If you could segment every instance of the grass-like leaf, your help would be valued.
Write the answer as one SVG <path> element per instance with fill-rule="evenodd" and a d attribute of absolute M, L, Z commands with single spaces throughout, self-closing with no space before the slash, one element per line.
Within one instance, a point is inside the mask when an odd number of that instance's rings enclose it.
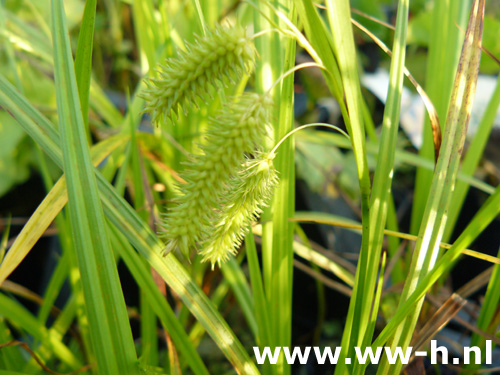
<path fill-rule="evenodd" d="M 372 348 L 383 345 L 394 333 L 403 320 L 414 310 L 415 306 L 440 277 L 451 269 L 460 255 L 479 235 L 500 213 L 500 186 L 488 199 L 484 204 L 449 250 L 437 261 L 434 267 L 422 280 L 410 296 L 399 306 L 395 314 L 387 325 L 382 331 L 372 345 Z"/>
<path fill-rule="evenodd" d="M 64 194 L 66 187 L 66 178 L 63 176 L 54 186 L 25 225 L 10 248 L 2 263 L 0 265 L 0 285 L 18 266 L 52 222 L 67 202 L 67 194 Z M 94 146 L 91 151 L 92 162 L 97 165 L 116 148 L 123 144 L 127 139 L 127 137 L 120 135 L 108 139 Z"/>
<path fill-rule="evenodd" d="M 94 29 L 97 0 L 89 0 L 85 2 L 85 7 L 75 58 L 75 73 L 78 85 L 79 96 L 82 110 L 82 114 L 85 125 L 88 126 L 89 95 L 91 80 L 92 60 L 92 56 L 94 33 Z"/>
<path fill-rule="evenodd" d="M 362 248 L 356 274 L 356 281 L 353 291 L 349 313 L 353 320 L 347 319 L 351 325 L 344 334 L 351 334 L 350 346 L 359 346 L 366 341 L 370 344 L 375 322 L 370 317 L 373 306 L 382 248 L 383 237 L 388 211 L 388 205 L 394 167 L 396 144 L 399 126 L 399 116 L 404 74 L 404 69 L 406 42 L 406 34 L 409 10 L 409 0 L 399 0 L 396 30 L 394 41 L 393 56 L 391 64 L 389 89 L 384 114 L 377 164 L 375 172 L 370 203 L 370 216 L 368 236 L 368 248 Z M 342 373 L 343 364 L 336 371 L 337 375 Z M 353 353 L 350 347 L 348 353 Z M 354 310 L 352 316 L 350 310 Z"/>
<path fill-rule="evenodd" d="M 107 233 L 93 166 L 91 162 L 79 97 L 62 1 L 54 0 L 52 4 L 54 59 L 56 91 L 64 165 L 67 181 L 69 217 L 74 237 L 74 247 L 77 254 L 89 322 L 91 338 L 99 372 L 111 374 L 135 374 L 137 370 L 137 358 L 122 290 L 114 258 Z"/>
<path fill-rule="evenodd" d="M 256 313 L 261 317 L 268 316 L 270 333 L 259 338 L 262 345 L 291 346 L 293 268 L 293 224 L 288 221 L 293 215 L 295 204 L 294 191 L 295 193 L 294 140 L 289 137 L 282 145 L 274 161 L 281 182 L 275 192 L 271 207 L 263 213 L 263 220 L 272 220 L 264 226 L 262 255 L 263 259 L 263 279 L 268 301 L 273 301 L 264 306 L 268 310 Z M 296 40 L 273 34 L 259 38 L 257 48 L 261 58 L 256 76 L 259 90 L 267 91 L 280 76 L 295 66 Z M 294 95 L 292 74 L 277 84 L 272 92 L 275 108 L 274 136 L 277 141 L 294 129 L 293 112 Z M 283 30 L 286 25 L 279 13 L 293 24 L 297 22 L 297 10 L 294 1 L 287 0 L 272 1 L 273 7 L 268 6 L 266 1 L 259 2 L 258 9 Z M 290 367 L 281 354 L 277 364 L 264 368 L 264 373 L 281 374 L 290 374 Z M 259 29 L 269 27 L 266 22 L 259 21 Z M 268 336 L 269 342 L 263 341 Z"/>
<path fill-rule="evenodd" d="M 65 364 L 76 370 L 82 366 L 81 362 L 76 357 L 68 347 L 62 342 L 61 337 L 54 332 L 39 324 L 37 319 L 23 306 L 18 302 L 2 293 L 0 293 L 0 303 L 2 307 L 2 315 L 8 319 L 15 325 L 21 326 L 23 330 L 33 336 L 34 338 L 42 343 L 42 352 L 52 353 Z M 49 348 L 52 350 L 45 350 Z"/>
<path fill-rule="evenodd" d="M 461 1 L 441 2 L 437 1 L 432 12 L 432 29 L 430 34 L 426 81 L 426 90 L 436 109 L 440 119 L 446 118 L 452 91 L 455 73 L 457 68 L 463 37 L 457 30 L 457 24 L 465 29 L 470 1 Z M 420 226 L 431 184 L 433 173 L 425 169 L 418 168 L 416 176 L 415 189 L 415 196 L 413 201 L 410 233 L 417 234 Z M 418 153 L 424 158 L 436 162 L 435 157 L 433 137 L 429 123 L 426 118 L 423 133 L 423 143 Z M 441 67 L 449 67 L 444 69 Z"/>
<path fill-rule="evenodd" d="M 457 176 L 461 153 L 463 149 L 479 68 L 484 10 L 484 0 L 475 0 L 472 8 L 465 40 L 454 85 L 448 113 L 442 147 L 433 178 L 428 201 L 422 220 L 409 274 L 402 293 L 400 304 L 404 303 L 409 296 L 434 266 L 439 252 L 439 246 L 447 219 L 446 211 L 450 203 L 451 195 Z M 393 350 L 395 346 L 408 347 L 423 301 L 420 301 L 400 326 L 394 335 L 390 343 Z M 379 366 L 377 374 L 385 374 L 390 368 L 397 373 L 401 370 L 402 363 L 390 366 L 385 359 Z"/>
<path fill-rule="evenodd" d="M 216 310 L 203 292 L 174 256 L 164 258 L 160 255 L 164 247 L 163 244 L 126 201 L 121 197 L 101 174 L 96 172 L 97 182 L 103 203 L 105 214 L 117 228 L 159 274 L 173 290 L 184 302 L 193 314 L 205 328 L 236 369 L 242 373 L 253 374 L 259 373 L 249 356 L 225 321 Z M 35 139 L 58 166 L 62 167 L 62 154 L 58 145 L 59 137 L 53 125 L 41 114 L 0 75 L 0 104 L 14 116 L 29 135 Z"/>

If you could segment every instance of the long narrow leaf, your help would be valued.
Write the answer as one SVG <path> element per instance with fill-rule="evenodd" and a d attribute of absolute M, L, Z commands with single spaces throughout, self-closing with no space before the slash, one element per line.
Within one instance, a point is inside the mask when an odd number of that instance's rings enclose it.
<path fill-rule="evenodd" d="M 69 218 L 74 237 L 74 242 L 85 298 L 90 330 L 90 334 L 99 372 L 111 374 L 135 374 L 137 370 L 137 358 L 125 303 L 115 262 L 105 226 L 104 216 L 98 193 L 97 185 L 88 147 L 76 80 L 62 1 L 54 0 L 52 4 L 52 17 L 56 92 L 62 144 L 64 168 L 67 180 Z"/>
<path fill-rule="evenodd" d="M 388 96 L 384 113 L 377 165 L 374 176 L 373 187 L 370 204 L 370 221 L 368 254 L 361 254 L 357 270 L 357 282 L 354 288 L 351 304 L 355 304 L 353 318 L 355 323 L 352 327 L 350 344 L 358 346 L 363 342 L 371 342 L 371 337 L 365 337 L 367 331 L 373 333 L 373 329 L 370 325 L 371 319 L 373 300 L 376 286 L 384 232 L 388 210 L 388 204 L 394 168 L 396 144 L 399 126 L 399 119 L 404 73 L 407 26 L 408 22 L 409 4 L 408 0 L 400 0 L 398 6 L 397 19 L 390 73 L 390 78 Z"/>
<path fill-rule="evenodd" d="M 369 233 L 370 223 L 369 206 L 370 184 L 366 154 L 365 133 L 362 117 L 361 93 L 357 65 L 357 59 L 351 22 L 350 3 L 345 0 L 337 1 L 330 0 L 326 1 L 327 9 L 327 14 L 332 35 L 334 50 L 342 76 L 343 90 L 350 120 L 346 123 L 350 134 L 356 159 L 358 176 L 360 187 L 363 231 L 362 244 L 360 254 L 359 268 L 366 266 L 370 260 L 369 253 L 369 245 L 370 237 Z M 353 346 L 359 343 L 352 340 L 362 340 L 364 332 L 364 324 L 369 321 L 369 316 L 362 317 L 364 310 L 358 301 L 362 295 L 358 294 L 358 290 L 354 290 L 350 301 L 357 301 L 350 304 L 346 324 L 342 340 L 343 349 L 340 356 L 339 366 L 337 366 L 335 372 L 340 375 L 344 370 L 345 363 L 344 357 Z M 356 285 L 362 288 L 366 285 L 362 280 L 364 276 L 361 268 L 357 273 Z M 368 298 L 373 295 L 372 290 L 367 290 Z"/>
<path fill-rule="evenodd" d="M 67 201 L 66 186 L 66 179 L 63 175 L 54 186 L 25 225 L 10 248 L 2 263 L 0 265 L 0 285 L 17 267 L 26 256 L 65 205 Z M 119 135 L 101 142 L 93 147 L 91 151 L 92 160 L 95 165 L 99 164 L 107 155 L 126 141 L 128 137 Z"/>
<path fill-rule="evenodd" d="M 413 293 L 418 285 L 434 266 L 439 252 L 439 245 L 446 225 L 447 211 L 458 171 L 461 153 L 464 144 L 479 67 L 484 9 L 484 0 L 475 0 L 472 9 L 466 36 L 460 60 L 448 113 L 443 143 L 434 175 L 427 204 L 422 220 L 419 236 L 413 256 L 411 268 L 401 296 L 400 304 L 404 303 L 411 293 Z M 410 342 L 422 305 L 423 301 L 420 301 L 406 319 L 398 328 L 390 344 L 393 349 L 397 346 L 406 347 Z M 378 369 L 378 374 L 385 374 L 390 369 L 398 374 L 402 366 L 401 362 L 391 367 L 385 359 Z"/>
<path fill-rule="evenodd" d="M 78 42 L 75 58 L 75 70 L 78 86 L 79 95 L 84 123 L 88 127 L 89 92 L 90 90 L 92 61 L 92 57 L 94 30 L 97 0 L 87 0 L 85 6 Z"/>
<path fill-rule="evenodd" d="M 64 363 L 76 370 L 82 366 L 81 362 L 77 359 L 67 346 L 63 343 L 60 337 L 59 338 L 43 326 L 39 324 L 37 319 L 24 307 L 16 301 L 8 297 L 2 293 L 0 293 L 0 304 L 2 307 L 2 315 L 11 321 L 13 324 L 23 328 L 23 330 L 31 335 L 37 340 L 42 343 L 40 350 L 53 353 Z M 49 348 L 52 350 L 47 350 Z"/>
<path fill-rule="evenodd" d="M 440 119 L 445 118 L 449 105 L 455 73 L 457 68 L 460 48 L 463 39 L 457 28 L 456 24 L 465 28 L 468 10 L 470 6 L 471 0 L 464 0 L 460 1 L 435 1 L 432 13 L 432 19 L 429 46 L 429 54 L 427 66 L 426 91 L 434 104 Z M 415 196 L 413 202 L 410 233 L 417 234 L 425 208 L 426 202 L 428 196 L 433 175 L 432 172 L 418 167 L 415 185 Z M 427 118 L 423 130 L 423 143 L 418 153 L 427 160 L 434 160 L 434 142 L 429 122 Z"/>
<path fill-rule="evenodd" d="M 178 351 L 183 354 L 186 361 L 195 374 L 204 375 L 208 375 L 209 373 L 188 337 L 181 324 L 173 311 L 153 280 L 150 272 L 146 266 L 144 261 L 140 257 L 131 247 L 129 243 L 127 243 L 125 237 L 115 228 L 111 228 L 112 231 L 120 245 L 118 249 L 120 255 L 124 261 L 140 287 L 143 291 L 150 305 L 165 327 L 172 338 Z"/>
<path fill-rule="evenodd" d="M 257 369 L 237 338 L 203 292 L 173 255 L 164 258 L 160 255 L 163 250 L 163 244 L 158 238 L 123 198 L 117 194 L 115 190 L 101 174 L 97 172 L 97 180 L 106 215 L 117 227 L 167 283 L 181 298 L 194 315 L 203 325 L 224 353 L 240 373 L 258 374 Z M 62 167 L 62 154 L 58 145 L 59 138 L 52 124 L 32 106 L 0 75 L 0 104 L 14 116 L 25 130 L 43 149 L 54 161 L 58 166 Z"/>
<path fill-rule="evenodd" d="M 293 224 L 288 219 L 293 217 L 295 206 L 295 187 L 294 142 L 292 138 L 288 138 L 282 145 L 275 161 L 276 168 L 280 174 L 281 183 L 276 190 L 272 205 L 273 235 L 272 247 L 271 284 L 269 299 L 270 316 L 274 334 L 274 346 L 291 346 L 292 318 L 293 253 Z M 293 93 L 293 75 L 283 80 L 274 96 L 277 110 L 278 120 L 275 124 L 275 137 L 278 141 L 294 128 Z M 295 50 L 296 41 L 281 37 L 274 40 L 273 50 L 274 68 L 286 72 L 295 65 Z M 287 17 L 295 23 L 296 13 L 295 5 L 289 0 L 281 0 L 276 2 L 288 11 Z M 280 374 L 290 374 L 291 370 L 281 354 L 278 366 Z M 286 57 L 281 65 L 275 60 L 282 60 L 282 56 Z"/>
<path fill-rule="evenodd" d="M 382 331 L 372 345 L 372 348 L 383 345 L 395 332 L 401 322 L 414 310 L 416 303 L 424 297 L 427 292 L 431 287 L 442 275 L 450 270 L 465 248 L 467 248 L 479 235 L 500 213 L 500 187 L 498 187 L 494 194 L 484 203 L 480 210 L 474 217 L 466 228 L 452 246 L 437 262 L 435 266 L 418 285 L 413 293 L 408 298 L 405 302 L 401 304 L 389 323 Z"/>

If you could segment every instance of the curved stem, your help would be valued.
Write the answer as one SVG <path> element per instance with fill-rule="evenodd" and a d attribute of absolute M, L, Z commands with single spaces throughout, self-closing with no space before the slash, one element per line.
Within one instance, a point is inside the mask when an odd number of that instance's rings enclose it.
<path fill-rule="evenodd" d="M 282 31 L 276 28 L 269 28 L 271 29 L 266 29 L 262 30 L 255 34 L 251 36 L 252 41 L 253 40 L 257 38 L 270 32 L 282 32 Z"/>
<path fill-rule="evenodd" d="M 278 78 L 271 86 L 267 91 L 268 94 L 275 88 L 277 84 L 278 84 L 284 79 L 294 72 L 304 68 L 313 67 L 318 67 L 318 68 L 326 70 L 326 68 L 322 65 L 315 62 L 306 62 L 308 63 L 303 63 L 296 66 L 290 69 Z"/>
<path fill-rule="evenodd" d="M 344 135 L 346 138 L 350 140 L 350 137 L 345 131 L 338 127 L 334 125 L 325 123 L 312 123 L 310 124 L 303 125 L 299 127 L 298 127 L 291 131 L 287 134 L 277 143 L 269 154 L 269 157 L 272 158 L 275 156 L 275 152 L 286 139 L 295 133 L 301 130 L 311 127 L 320 126 L 328 128 L 333 129 Z"/>

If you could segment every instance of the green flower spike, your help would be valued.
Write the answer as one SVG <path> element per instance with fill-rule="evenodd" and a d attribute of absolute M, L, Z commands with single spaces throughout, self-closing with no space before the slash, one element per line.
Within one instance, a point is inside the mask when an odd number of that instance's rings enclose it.
<path fill-rule="evenodd" d="M 210 261 L 213 269 L 216 262 L 219 266 L 228 259 L 230 255 L 235 255 L 249 229 L 251 222 L 258 219 L 263 207 L 268 204 L 278 183 L 278 177 L 277 172 L 273 164 L 274 154 L 258 153 L 255 158 L 247 161 L 238 175 L 234 177 L 227 189 L 227 194 L 224 198 L 218 222 L 203 244 L 203 248 L 200 252 L 204 261 Z"/>
<path fill-rule="evenodd" d="M 177 57 L 167 59 L 164 63 L 157 66 L 158 77 L 145 79 L 146 87 L 141 96 L 148 102 L 144 110 L 151 113 L 153 123 L 158 124 L 162 121 L 166 122 L 173 113 L 177 115 L 180 106 L 186 113 L 189 106 L 196 105 L 197 96 L 206 101 L 206 96 L 210 96 L 210 90 L 219 82 L 226 85 L 240 75 L 251 71 L 254 65 L 256 52 L 251 37 L 244 28 L 237 26 L 230 28 L 225 28 L 217 25 L 213 30 L 207 30 L 204 36 L 197 36 L 194 44 L 186 44 L 186 51 L 180 51 Z"/>
<path fill-rule="evenodd" d="M 272 103 L 270 96 L 252 93 L 246 93 L 224 106 L 217 117 L 210 122 L 204 144 L 200 146 L 202 152 L 198 155 L 194 155 L 187 163 L 186 171 L 181 175 L 187 183 L 180 186 L 181 195 L 177 198 L 175 204 L 168 212 L 162 225 L 164 230 L 163 236 L 166 246 L 165 255 L 177 247 L 186 255 L 209 235 L 220 206 L 221 198 L 224 194 L 230 179 L 237 174 L 245 160 L 245 155 L 252 153 L 270 132 L 269 126 Z"/>

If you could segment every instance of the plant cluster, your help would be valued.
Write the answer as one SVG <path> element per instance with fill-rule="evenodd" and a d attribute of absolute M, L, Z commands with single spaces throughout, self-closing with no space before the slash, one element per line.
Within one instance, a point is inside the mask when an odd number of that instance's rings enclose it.
<path fill-rule="evenodd" d="M 178 248 L 187 258 L 192 249 L 200 248 L 204 261 L 220 264 L 236 251 L 247 228 L 270 199 L 272 190 L 278 181 L 271 157 L 262 157 L 262 145 L 272 130 L 270 126 L 272 107 L 272 99 L 269 94 L 245 92 L 227 102 L 209 122 L 203 143 L 199 145 L 200 152 L 189 157 L 181 174 L 186 183 L 179 186 L 180 195 L 174 199 L 174 204 L 165 215 L 162 225 L 165 244 L 164 256 Z M 188 46 L 187 52 L 160 65 L 160 78 L 147 80 L 150 86 L 143 95 L 149 102 L 146 107 L 155 119 L 175 111 L 175 107 L 182 104 L 186 113 L 190 104 L 195 104 L 195 96 L 208 92 L 208 87 L 231 80 L 236 72 L 246 71 L 254 64 L 254 46 L 242 27 L 224 28 L 218 26 L 213 30 L 208 30 L 206 36 L 198 38 L 195 46 Z"/>
<path fill-rule="evenodd" d="M 355 347 L 413 347 L 414 351 L 428 348 L 429 340 L 443 336 L 455 347 L 478 346 L 484 358 L 485 340 L 499 337 L 500 254 L 495 243 L 500 207 L 497 160 L 488 150 L 495 147 L 495 123 L 500 101 L 500 80 L 485 104 L 484 116 L 472 106 L 478 73 L 498 72 L 500 13 L 484 0 L 450 1 L 262 0 L 172 0 L 168 1 L 22 0 L 0 2 L 0 213 L 0 374 L 78 373 L 83 374 L 207 374 L 287 375 L 304 370 L 339 375 L 424 373 L 421 369 L 383 360 L 376 366 L 357 360 Z M 282 348 L 298 345 L 292 338 L 300 338 L 300 345 L 321 348 L 337 342 L 342 349 L 334 367 L 316 365 L 311 352 L 306 368 L 292 368 L 282 349 L 274 364 L 257 364 L 251 346 Z M 414 118 L 415 106 L 405 107 L 405 74 L 424 99 L 429 116 L 418 133 L 423 143 L 408 144 L 405 123 Z M 384 103 L 383 114 L 377 98 L 365 91 L 369 70 L 360 69 L 364 62 L 372 62 L 372 48 L 359 48 L 370 39 L 381 47 L 378 69 L 390 69 L 387 74 L 375 74 L 388 88 L 386 97 L 376 90 Z M 465 364 L 458 350 L 460 365 L 449 368 L 444 364 L 429 371 L 458 375 L 498 370 L 487 365 Z M 29 177 L 28 168 L 44 177 L 23 186 L 14 186 Z M 482 207 L 470 209 L 469 190 Z M 480 273 L 465 256 L 490 270 Z M 177 256 L 188 258 L 196 252 L 194 262 L 181 262 Z M 275 147 L 269 150 L 271 133 L 276 137 Z M 441 141 L 433 136 L 442 125 Z M 262 213 L 262 225 L 251 226 Z M 475 135 L 467 135 L 470 120 Z M 244 239 L 245 247 L 233 258 Z M 41 202 L 38 192 L 48 191 Z"/>

